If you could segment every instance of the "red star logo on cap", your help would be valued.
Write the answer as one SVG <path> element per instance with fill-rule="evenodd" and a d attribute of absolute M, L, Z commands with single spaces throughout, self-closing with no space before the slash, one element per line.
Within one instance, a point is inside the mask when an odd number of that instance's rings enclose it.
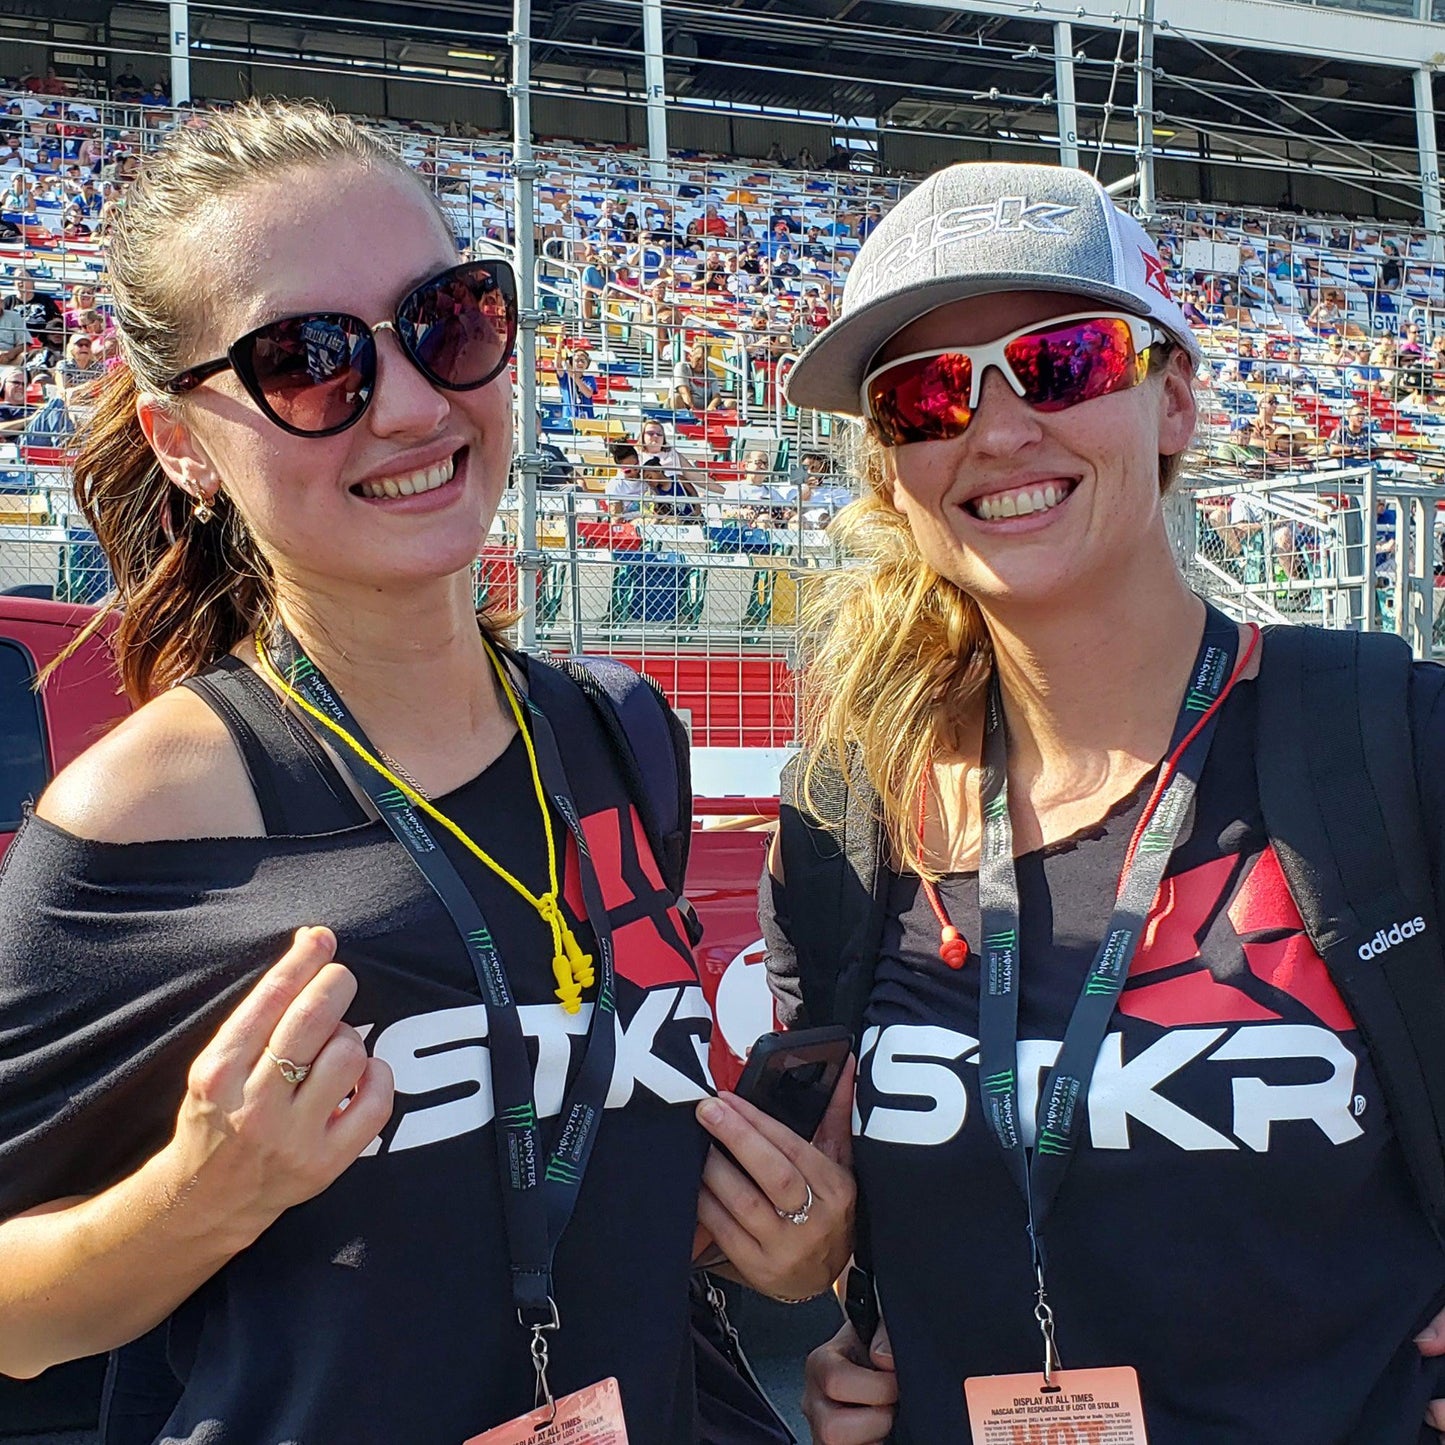
<path fill-rule="evenodd" d="M 1162 261 L 1157 255 L 1141 247 L 1140 249 L 1145 269 L 1145 285 L 1156 291 L 1167 300 L 1173 301 Z"/>

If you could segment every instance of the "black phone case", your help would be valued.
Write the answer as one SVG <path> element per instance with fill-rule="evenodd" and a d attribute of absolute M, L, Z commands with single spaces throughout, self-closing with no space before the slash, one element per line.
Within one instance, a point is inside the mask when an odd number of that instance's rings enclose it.
<path fill-rule="evenodd" d="M 845 1045 L 844 1051 L 838 1061 L 840 1072 L 852 1047 L 851 1032 L 839 1026 L 826 1026 L 815 1029 L 776 1032 L 764 1035 L 754 1044 L 734 1092 L 772 1117 L 777 1117 L 760 1096 L 762 1085 L 768 1077 L 767 1062 L 775 1054 L 786 1050 L 826 1045 Z M 820 1123 L 829 1101 L 825 1101 L 819 1116 Z"/>

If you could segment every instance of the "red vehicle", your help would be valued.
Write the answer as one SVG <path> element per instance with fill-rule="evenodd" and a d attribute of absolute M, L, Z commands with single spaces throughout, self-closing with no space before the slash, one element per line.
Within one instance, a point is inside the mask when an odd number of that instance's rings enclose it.
<path fill-rule="evenodd" d="M 21 594 L 0 594 L 0 857 L 18 829 L 26 802 L 37 797 L 51 777 L 130 710 L 120 691 L 105 635 L 92 638 L 51 677 L 42 692 L 35 689 L 36 674 L 64 651 L 95 610 Z"/>
<path fill-rule="evenodd" d="M 22 595 L 0 594 L 0 856 L 14 836 L 27 801 L 38 796 L 52 776 L 130 710 L 119 688 L 105 634 L 92 639 L 64 663 L 39 692 L 33 684 L 38 671 L 56 658 L 93 614 L 91 608 Z M 697 953 L 704 988 L 717 1020 L 712 1062 L 719 1086 L 732 1085 L 751 1041 L 772 1027 L 769 998 L 761 969 L 761 945 L 756 915 L 756 892 L 769 834 L 765 829 L 694 827 L 687 892 L 705 926 L 705 937 Z M 699 814 L 773 807 L 773 800 L 698 800 Z"/>

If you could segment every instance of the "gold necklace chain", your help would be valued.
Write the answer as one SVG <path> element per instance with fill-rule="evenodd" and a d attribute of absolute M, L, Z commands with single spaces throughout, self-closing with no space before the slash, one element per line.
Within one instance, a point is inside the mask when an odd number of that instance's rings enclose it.
<path fill-rule="evenodd" d="M 377 754 L 395 773 L 410 785 L 421 798 L 431 801 L 431 795 L 424 790 L 415 779 L 397 760 L 384 750 L 377 748 Z"/>

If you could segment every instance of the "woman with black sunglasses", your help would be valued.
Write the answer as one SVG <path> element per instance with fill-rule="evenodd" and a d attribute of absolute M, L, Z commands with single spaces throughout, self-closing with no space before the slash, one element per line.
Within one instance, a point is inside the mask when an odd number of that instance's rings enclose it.
<path fill-rule="evenodd" d="M 821 1445 L 1124 1440 L 1181 1445 L 1414 1445 L 1437 1373 L 1415 1338 L 1445 1301 L 1445 1263 L 1429 1181 L 1440 1157 L 1411 1081 L 1430 1071 L 1396 1023 L 1409 977 L 1417 1006 L 1439 994 L 1437 932 L 1445 864 L 1445 671 L 1406 660 L 1392 641 L 1240 626 L 1191 592 L 1174 559 L 1165 498 L 1195 430 L 1197 347 L 1151 239 L 1086 172 L 980 162 L 942 169 L 903 200 L 868 237 L 847 280 L 842 318 L 805 351 L 788 381 L 790 401 L 860 418 L 864 497 L 829 532 L 859 559 L 811 591 L 803 701 L 811 748 L 784 789 L 781 834 L 762 887 L 770 974 L 786 1024 L 849 1024 L 860 1041 L 854 1124 L 860 1227 L 846 1328 L 810 1360 L 806 1410 Z M 1336 902 L 1375 804 L 1373 759 L 1389 753 L 1396 814 L 1418 813 L 1418 849 L 1379 844 L 1369 902 L 1354 919 Z M 1394 688 L 1369 697 L 1343 658 Z M 1299 657 L 1334 659 L 1307 675 Z"/>
<path fill-rule="evenodd" d="M 136 713 L 59 775 L 10 849 L 0 900 L 0 1372 L 29 1377 L 60 1360 L 116 1349 L 106 1404 L 108 1440 L 461 1442 L 529 1413 L 624 1422 L 630 1441 L 682 1445 L 697 1438 L 687 1286 L 700 1208 L 713 1236 L 762 1288 L 794 1298 L 825 1288 L 845 1249 L 851 1182 L 837 1163 L 711 1095 L 705 1060 L 710 1024 L 676 902 L 661 886 L 604 722 L 576 686 L 504 649 L 498 618 L 475 616 L 472 569 L 509 474 L 516 296 L 504 261 L 457 262 L 454 237 L 421 183 L 371 134 L 314 106 L 264 103 L 177 133 L 145 164 L 108 254 L 126 363 L 110 375 L 79 443 L 76 492 L 116 574 L 115 655 Z M 698 1108 L 719 1109 L 735 1165 L 708 1156 Z"/>

